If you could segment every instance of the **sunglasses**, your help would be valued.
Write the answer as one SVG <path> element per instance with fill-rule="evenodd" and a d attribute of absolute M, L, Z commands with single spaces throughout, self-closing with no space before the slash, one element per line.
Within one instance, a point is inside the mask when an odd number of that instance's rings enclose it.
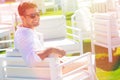
<path fill-rule="evenodd" d="M 33 19 L 37 16 L 38 18 L 40 16 L 39 12 L 36 13 L 28 15 L 24 15 L 27 16 L 28 16 L 32 19 Z"/>

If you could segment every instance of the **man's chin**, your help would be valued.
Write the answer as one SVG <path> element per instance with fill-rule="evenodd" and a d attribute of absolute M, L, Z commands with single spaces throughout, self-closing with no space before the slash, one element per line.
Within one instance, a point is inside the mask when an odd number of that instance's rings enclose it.
<path fill-rule="evenodd" d="M 40 25 L 38 24 L 33 25 L 36 27 Z"/>

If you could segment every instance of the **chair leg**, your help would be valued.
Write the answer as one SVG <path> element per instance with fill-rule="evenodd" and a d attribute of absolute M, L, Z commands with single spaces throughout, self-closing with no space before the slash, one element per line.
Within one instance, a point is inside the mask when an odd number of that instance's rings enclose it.
<path fill-rule="evenodd" d="M 59 63 L 59 61 L 55 58 L 51 58 L 50 63 L 49 63 L 51 71 L 50 76 L 51 74 L 51 80 L 63 80 L 60 78 L 62 74 L 61 68 L 56 68 Z M 59 77 L 58 78 L 58 76 L 59 76 Z"/>
<path fill-rule="evenodd" d="M 3 60 L 1 59 L 1 55 L 0 57 L 0 80 L 3 80 L 4 77 L 2 76 L 4 75 L 3 68 Z"/>
<path fill-rule="evenodd" d="M 110 62 L 114 61 L 112 59 L 112 48 L 108 48 L 108 61 Z"/>

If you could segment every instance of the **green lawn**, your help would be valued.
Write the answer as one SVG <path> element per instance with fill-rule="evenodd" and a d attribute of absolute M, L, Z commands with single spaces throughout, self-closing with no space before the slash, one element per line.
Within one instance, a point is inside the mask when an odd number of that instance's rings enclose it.
<path fill-rule="evenodd" d="M 98 47 L 97 45 L 96 49 L 96 53 L 97 51 L 96 56 L 96 73 L 99 80 L 120 80 L 120 75 L 119 77 L 120 73 L 120 69 L 119 67 L 120 63 L 120 60 L 119 55 L 116 56 L 115 54 L 114 59 L 112 63 L 110 63 L 108 62 L 107 49 L 106 48 Z M 58 15 L 62 14 L 61 10 L 60 10 L 56 12 L 53 11 L 53 10 L 49 10 L 44 14 L 41 13 L 41 16 L 54 15 Z M 90 40 L 85 40 L 84 43 L 84 52 L 91 51 L 91 45 Z M 66 14 L 66 18 L 67 22 L 66 20 L 67 25 L 69 25 L 70 27 L 71 23 L 70 19 L 71 21 L 71 15 L 74 13 L 69 12 L 67 13 Z M 120 51 L 119 49 L 117 52 L 118 53 L 120 52 Z M 5 52 L 0 52 L 0 54 L 1 54 Z"/>

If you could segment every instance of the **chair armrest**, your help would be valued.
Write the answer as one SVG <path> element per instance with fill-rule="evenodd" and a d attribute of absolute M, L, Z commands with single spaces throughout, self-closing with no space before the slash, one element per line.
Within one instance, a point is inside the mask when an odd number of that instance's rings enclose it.
<path fill-rule="evenodd" d="M 79 33 L 81 33 L 81 29 L 80 29 L 76 27 L 66 26 L 66 28 L 72 31 L 71 33 L 67 32 L 67 36 L 69 36 L 73 38 L 74 39 L 75 37 L 77 41 L 78 40 L 79 42 L 80 38 L 80 34 Z M 74 32 L 79 32 L 77 33 L 79 34 L 75 34 Z"/>
<path fill-rule="evenodd" d="M 83 58 L 87 56 L 91 57 L 91 53 L 89 52 L 86 53 L 81 55 L 73 58 L 68 61 L 64 62 L 57 66 L 60 67 L 61 67 L 71 63 L 75 61 Z"/>
<path fill-rule="evenodd" d="M 91 67 L 92 69 L 92 64 L 91 53 L 89 52 L 84 54 L 83 54 L 79 56 L 76 58 L 77 57 L 73 58 L 73 56 L 71 60 L 70 58 L 69 60 L 62 63 L 58 63 L 60 62 L 56 59 L 56 62 L 54 58 L 53 57 L 53 61 L 52 59 L 50 64 L 51 70 L 51 74 L 53 75 L 50 75 L 54 78 L 52 79 L 56 79 L 61 78 L 59 79 L 67 77 L 73 74 L 74 72 L 74 74 L 78 72 L 80 70 L 84 70 L 85 68 L 89 69 L 88 68 L 92 70 Z M 78 60 L 79 60 L 83 61 L 81 60 L 86 59 L 87 62 L 88 60 L 88 62 L 80 67 L 76 68 L 75 69 L 68 72 L 64 74 L 62 72 L 62 68 L 66 65 L 70 64 Z M 54 63 L 54 61 L 55 61 L 55 62 Z M 80 74 L 81 74 L 81 73 L 80 72 Z M 58 77 L 55 77 L 56 76 Z"/>
<path fill-rule="evenodd" d="M 71 17 L 71 22 L 72 26 L 75 26 L 75 19 L 74 21 L 75 17 L 75 15 L 74 13 Z"/>

